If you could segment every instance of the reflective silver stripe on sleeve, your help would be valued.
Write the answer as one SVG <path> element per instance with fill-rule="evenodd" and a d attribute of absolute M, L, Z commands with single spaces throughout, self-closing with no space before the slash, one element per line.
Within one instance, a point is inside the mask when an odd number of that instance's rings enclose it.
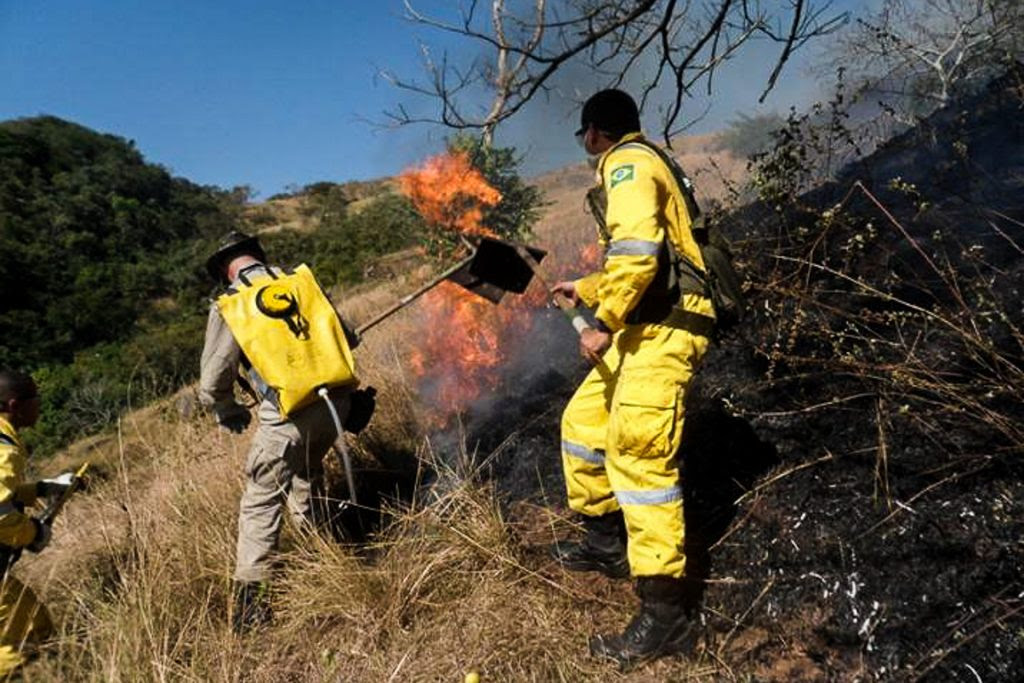
<path fill-rule="evenodd" d="M 594 450 L 578 444 L 563 440 L 561 444 L 563 452 L 593 464 L 599 465 L 603 465 L 605 459 L 603 450 Z"/>
<path fill-rule="evenodd" d="M 671 502 L 682 499 L 682 491 L 679 486 L 669 487 L 670 488 L 642 491 L 615 491 L 614 494 L 620 505 L 656 505 Z"/>
<path fill-rule="evenodd" d="M 615 256 L 637 255 L 644 256 L 657 256 L 661 247 L 661 242 L 657 242 L 644 240 L 622 240 L 612 242 L 607 252 L 606 256 L 610 257 Z"/>
<path fill-rule="evenodd" d="M 5 515 L 16 511 L 17 509 L 12 502 L 8 501 L 9 502 L 0 503 L 0 515 Z"/>

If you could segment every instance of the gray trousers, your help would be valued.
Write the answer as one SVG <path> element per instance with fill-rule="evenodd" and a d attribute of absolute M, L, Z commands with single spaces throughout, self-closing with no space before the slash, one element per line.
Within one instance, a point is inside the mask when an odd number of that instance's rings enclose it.
<path fill-rule="evenodd" d="M 289 419 L 282 419 L 275 409 L 264 402 L 259 411 L 260 423 L 247 456 L 245 467 L 246 485 L 240 501 L 235 579 L 244 582 L 266 581 L 270 578 L 273 553 L 277 547 L 285 506 L 297 526 L 316 525 L 324 521 L 326 512 L 323 485 L 323 458 L 338 435 L 327 406 L 321 398 Z M 349 391 L 335 389 L 331 395 L 341 420 L 345 419 L 349 406 Z"/>

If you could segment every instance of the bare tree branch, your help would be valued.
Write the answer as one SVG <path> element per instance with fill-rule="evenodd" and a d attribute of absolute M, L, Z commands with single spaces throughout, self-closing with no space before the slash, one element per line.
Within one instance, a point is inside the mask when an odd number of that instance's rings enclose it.
<path fill-rule="evenodd" d="M 850 32 L 838 39 L 831 66 L 851 67 L 860 92 L 883 97 L 885 106 L 891 107 L 907 123 L 937 106 L 945 105 L 960 90 L 971 87 L 981 79 L 990 77 L 1010 59 L 1019 58 L 1024 42 L 1024 3 L 1016 0 L 886 0 L 878 11 L 856 23 Z"/>
<path fill-rule="evenodd" d="M 403 105 L 385 114 L 394 125 L 429 121 L 457 129 L 478 129 L 489 142 L 497 125 L 515 115 L 539 93 L 551 90 L 554 76 L 572 61 L 588 65 L 611 86 L 619 85 L 631 75 L 650 68 L 654 74 L 638 97 L 642 107 L 659 91 L 663 80 L 673 89 L 660 131 L 667 141 L 679 123 L 685 100 L 697 84 L 705 80 L 710 94 L 715 71 L 755 37 L 779 44 L 779 52 L 761 95 L 762 101 L 773 88 L 792 54 L 809 41 L 834 31 L 846 21 L 846 14 L 830 12 L 831 0 L 792 0 L 764 2 L 760 0 L 533 0 L 525 1 L 491 0 L 489 17 L 485 20 L 476 0 L 461 8 L 451 20 L 421 12 L 411 0 L 404 0 L 407 19 L 417 24 L 463 38 L 484 48 L 491 56 L 459 70 L 444 54 L 439 63 L 424 50 L 424 80 L 406 79 L 387 72 L 381 75 L 397 87 L 434 102 L 433 114 L 414 115 Z"/>

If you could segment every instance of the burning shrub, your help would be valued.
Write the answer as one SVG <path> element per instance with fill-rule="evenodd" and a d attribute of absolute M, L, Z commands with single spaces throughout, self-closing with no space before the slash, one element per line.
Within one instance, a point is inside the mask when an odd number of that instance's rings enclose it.
<path fill-rule="evenodd" d="M 398 185 L 427 223 L 426 240 L 430 253 L 451 258 L 473 249 L 472 236 L 519 238 L 527 235 L 539 202 L 539 191 L 522 183 L 515 171 L 516 161 L 513 150 L 489 148 L 473 138 L 461 137 L 452 141 L 447 152 L 401 174 Z M 422 332 L 411 351 L 410 364 L 421 385 L 428 421 L 437 427 L 464 409 L 482 393 L 496 388 L 509 331 L 528 324 L 529 315 L 521 300 L 509 299 L 499 308 L 456 286 L 446 283 L 425 295 L 419 307 L 422 317 Z M 505 194 L 490 183 L 491 179 L 510 194 Z"/>

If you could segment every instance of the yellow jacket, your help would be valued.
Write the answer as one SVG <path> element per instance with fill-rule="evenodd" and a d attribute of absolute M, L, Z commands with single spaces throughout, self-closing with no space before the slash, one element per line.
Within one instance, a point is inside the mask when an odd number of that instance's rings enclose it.
<path fill-rule="evenodd" d="M 607 210 L 605 216 L 608 238 L 603 269 L 576 281 L 576 292 L 589 307 L 596 307 L 595 316 L 613 332 L 625 328 L 627 315 L 635 308 L 658 272 L 658 254 L 667 235 L 676 249 L 693 263 L 703 268 L 703 259 L 690 229 L 691 219 L 672 172 L 653 151 L 640 144 L 628 144 L 642 139 L 641 133 L 631 133 L 603 154 L 598 164 L 598 179 L 607 194 Z M 698 294 L 685 294 L 680 304 L 683 309 L 713 318 L 714 312 L 710 300 Z"/>
<path fill-rule="evenodd" d="M 36 533 L 35 526 L 27 515 L 22 512 L 23 506 L 35 504 L 37 497 L 35 483 L 25 483 L 25 473 L 27 465 L 27 453 L 16 431 L 7 419 L 0 415 L 0 544 L 17 548 L 26 546 L 34 540 Z"/>

